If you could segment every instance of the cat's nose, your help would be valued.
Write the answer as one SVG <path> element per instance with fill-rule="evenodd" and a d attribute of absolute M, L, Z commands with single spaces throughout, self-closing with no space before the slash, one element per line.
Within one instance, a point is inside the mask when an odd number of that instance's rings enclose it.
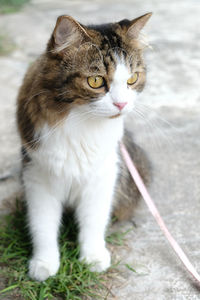
<path fill-rule="evenodd" d="M 121 110 L 126 106 L 127 102 L 115 102 L 113 103 L 116 107 L 117 106 L 118 109 Z"/>

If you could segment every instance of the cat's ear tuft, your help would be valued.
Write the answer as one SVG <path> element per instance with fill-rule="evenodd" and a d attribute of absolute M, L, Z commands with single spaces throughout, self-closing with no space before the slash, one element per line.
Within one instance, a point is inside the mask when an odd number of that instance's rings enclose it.
<path fill-rule="evenodd" d="M 58 17 L 56 25 L 54 31 L 53 30 L 54 45 L 58 50 L 60 49 L 61 50 L 71 45 L 77 46 L 80 45 L 84 38 L 89 37 L 85 29 L 75 20 L 72 17 L 63 15 L 65 16 L 62 16 Z"/>
<path fill-rule="evenodd" d="M 127 36 L 131 39 L 137 39 L 139 36 L 140 32 L 143 28 L 149 19 L 152 15 L 152 12 L 150 12 L 135 19 L 131 21 L 128 27 L 127 34 Z"/>

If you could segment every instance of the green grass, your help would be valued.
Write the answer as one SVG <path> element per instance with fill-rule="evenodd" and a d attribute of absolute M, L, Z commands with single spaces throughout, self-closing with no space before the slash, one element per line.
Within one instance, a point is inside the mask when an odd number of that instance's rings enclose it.
<path fill-rule="evenodd" d="M 0 14 L 11 13 L 15 12 L 22 8 L 23 5 L 31 1 L 29 0 L 0 0 Z"/>
<path fill-rule="evenodd" d="M 79 254 L 79 248 L 77 242 L 77 227 L 71 215 L 64 217 L 60 235 L 61 266 L 57 275 L 48 279 L 42 283 L 37 282 L 30 279 L 27 274 L 28 270 L 28 260 L 31 254 L 31 244 L 26 223 L 25 210 L 18 208 L 15 215 L 5 217 L 1 219 L 0 228 L 0 285 L 1 289 L 0 294 L 0 299 L 7 299 L 6 296 L 9 296 L 17 300 L 27 299 L 34 300 L 67 299 L 71 300 L 80 299 L 107 299 L 108 291 L 106 280 L 113 277 L 108 274 L 100 274 L 91 272 L 88 266 L 83 264 L 78 260 Z M 119 233 L 113 233 L 107 237 L 107 241 L 114 245 L 122 245 L 128 231 Z M 113 272 L 117 266 L 115 263 L 111 272 Z"/>
<path fill-rule="evenodd" d="M 125 239 L 127 234 L 134 229 L 132 228 L 130 228 L 125 231 L 117 231 L 112 233 L 106 237 L 106 241 L 109 243 L 113 245 L 119 246 L 123 246 L 124 242 Z"/>
<path fill-rule="evenodd" d="M 103 288 L 103 275 L 91 272 L 87 266 L 78 261 L 79 252 L 79 248 L 76 241 L 77 229 L 75 223 L 71 221 L 71 217 L 65 217 L 60 236 L 61 265 L 58 274 L 42 283 L 30 280 L 27 274 L 28 259 L 31 254 L 31 245 L 26 224 L 24 209 L 23 211 L 18 210 L 14 216 L 6 216 L 1 223 L 0 228 L 0 278 L 4 278 L 4 289 L 0 291 L 0 300 L 3 295 L 10 295 L 14 298 L 19 299 L 29 299 L 33 300 L 52 299 L 81 299 L 81 296 L 90 297 L 95 297 L 95 299 L 101 299 L 98 291 Z"/>

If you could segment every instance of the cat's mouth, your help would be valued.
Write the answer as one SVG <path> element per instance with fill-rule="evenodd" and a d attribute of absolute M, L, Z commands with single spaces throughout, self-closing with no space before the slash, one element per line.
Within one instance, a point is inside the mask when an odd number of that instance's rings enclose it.
<path fill-rule="evenodd" d="M 122 113 L 118 113 L 118 114 L 108 117 L 112 119 L 115 118 L 116 118 L 122 115 L 120 114 Z"/>

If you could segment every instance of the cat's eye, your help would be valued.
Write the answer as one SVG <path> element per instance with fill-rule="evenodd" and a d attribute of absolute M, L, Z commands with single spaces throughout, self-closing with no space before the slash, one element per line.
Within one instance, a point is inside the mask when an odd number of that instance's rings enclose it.
<path fill-rule="evenodd" d="M 99 88 L 103 86 L 104 86 L 104 78 L 101 76 L 90 76 L 92 77 L 88 77 L 87 79 L 89 86 L 95 89 Z"/>
<path fill-rule="evenodd" d="M 132 85 L 136 83 L 138 79 L 139 76 L 137 72 L 135 73 L 127 80 L 127 84 L 130 85 Z"/>

